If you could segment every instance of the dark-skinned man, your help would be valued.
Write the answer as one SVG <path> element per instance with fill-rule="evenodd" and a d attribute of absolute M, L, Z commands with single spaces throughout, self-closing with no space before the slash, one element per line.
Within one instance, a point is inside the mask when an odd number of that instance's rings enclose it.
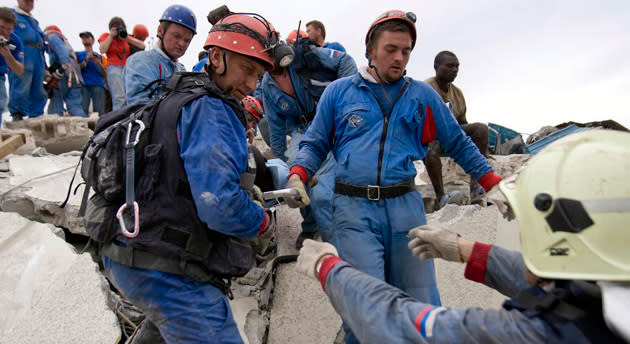
<path fill-rule="evenodd" d="M 359 270 L 399 288 L 421 301 L 440 305 L 440 299 L 436 284 L 433 263 L 429 261 L 420 262 L 407 248 L 408 241 L 407 232 L 412 228 L 426 224 L 422 197 L 412 184 L 417 173 L 412 162 L 423 158 L 430 142 L 439 138 L 447 152 L 488 190 L 502 180 L 492 169 L 473 143 L 462 131 L 440 97 L 425 83 L 405 76 L 405 69 L 416 41 L 415 13 L 392 10 L 384 13 L 373 22 L 365 37 L 368 66 L 359 69 L 359 73 L 336 81 L 329 85 L 320 99 L 315 117 L 300 144 L 300 150 L 292 166 L 287 186 L 301 191 L 331 150 L 336 160 L 333 205 L 333 230 L 331 243 L 335 246 L 341 257 Z M 300 197 L 287 200 L 290 206 L 302 206 L 307 193 L 302 191 Z M 349 327 L 344 326 L 346 343 L 359 343 Z"/>
<path fill-rule="evenodd" d="M 453 115 L 462 129 L 472 140 L 478 148 L 481 153 L 486 157 L 488 148 L 488 126 L 482 123 L 475 123 L 469 124 L 466 118 L 466 104 L 462 91 L 452 83 L 457 76 L 460 64 L 458 59 L 455 54 L 449 51 L 442 51 L 436 55 L 434 62 L 435 76 L 425 80 L 440 96 L 450 109 Z M 440 158 L 441 152 L 440 142 L 436 140 L 429 145 L 429 149 L 424 160 L 425 165 L 436 195 L 436 201 L 434 210 L 438 210 L 448 203 L 449 199 L 453 194 L 445 195 L 444 191 L 442 175 L 442 166 Z M 470 189 L 470 197 L 472 202 L 479 200 L 484 194 L 483 188 L 471 176 Z"/>

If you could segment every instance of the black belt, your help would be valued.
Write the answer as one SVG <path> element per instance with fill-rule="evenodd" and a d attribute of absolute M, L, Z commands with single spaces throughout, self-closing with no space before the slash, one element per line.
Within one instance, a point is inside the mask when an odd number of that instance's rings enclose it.
<path fill-rule="evenodd" d="M 405 182 L 389 186 L 380 186 L 376 185 L 360 186 L 350 184 L 336 183 L 335 186 L 334 192 L 343 195 L 366 198 L 370 200 L 377 200 L 396 197 L 403 195 L 413 190 L 414 190 L 414 180 L 412 179 Z"/>
<path fill-rule="evenodd" d="M 34 42 L 25 42 L 24 44 L 26 45 L 35 47 L 40 50 L 43 50 L 43 46 L 44 47 L 42 43 Z"/>
<path fill-rule="evenodd" d="M 232 281 L 228 278 L 222 278 L 210 272 L 198 263 L 194 262 L 185 262 L 173 257 L 162 256 L 130 247 L 122 247 L 113 242 L 102 246 L 102 253 L 111 259 L 123 265 L 136 268 L 155 270 L 185 276 L 196 281 L 204 283 L 209 283 L 218 288 L 231 299 L 233 298 L 230 288 Z"/>

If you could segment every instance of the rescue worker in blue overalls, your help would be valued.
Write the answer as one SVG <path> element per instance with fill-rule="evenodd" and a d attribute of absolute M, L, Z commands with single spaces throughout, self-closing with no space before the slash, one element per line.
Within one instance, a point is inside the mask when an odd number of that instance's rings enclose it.
<path fill-rule="evenodd" d="M 232 13 L 223 15 L 211 28 L 204 46 L 210 56 L 203 74 L 188 75 L 208 93 L 185 104 L 180 111 L 161 107 L 169 98 L 160 103 L 151 129 L 151 141 L 147 148 L 152 157 L 139 178 L 146 181 L 147 188 L 137 189 L 138 203 L 151 205 L 143 208 L 138 225 L 143 228 L 136 237 L 125 236 L 118 225 L 113 240 L 102 247 L 104 270 L 112 282 L 133 304 L 141 309 L 167 343 L 242 343 L 228 300 L 230 281 L 235 268 L 243 274 L 253 265 L 253 252 L 247 241 L 256 238 L 267 240 L 274 234 L 273 216 L 258 203 L 251 199 L 241 183 L 241 178 L 248 170 L 249 155 L 247 147 L 245 113 L 239 101 L 253 91 L 265 71 L 274 68 L 274 52 L 279 42 L 274 27 L 260 15 Z M 182 96 L 186 93 L 171 92 L 170 97 Z"/>
<path fill-rule="evenodd" d="M 0 118 L 6 107 L 8 98 L 6 86 L 6 76 L 10 71 L 20 76 L 24 70 L 24 54 L 22 41 L 13 31 L 17 22 L 17 18 L 14 12 L 7 7 L 0 7 Z"/>
<path fill-rule="evenodd" d="M 47 112 L 49 114 L 56 114 L 63 116 L 65 112 L 64 103 L 68 113 L 72 116 L 87 117 L 82 105 L 81 88 L 83 84 L 83 78 L 75 53 L 66 38 L 58 27 L 54 25 L 49 25 L 44 29 L 47 45 L 47 51 L 49 55 L 49 64 L 53 70 L 50 77 L 56 79 L 54 85 L 50 84 L 53 79 L 49 79 L 47 84 L 51 93 L 51 97 Z"/>
<path fill-rule="evenodd" d="M 444 103 L 428 84 L 405 77 L 405 69 L 416 42 L 415 14 L 408 12 L 393 10 L 384 13 L 371 25 L 365 38 L 368 67 L 363 67 L 354 76 L 335 81 L 327 87 L 319 102 L 316 115 L 300 144 L 300 150 L 293 164 L 287 186 L 301 191 L 300 200 L 308 199 L 303 187 L 316 172 L 331 150 L 336 161 L 333 206 L 333 220 L 332 241 L 342 257 L 361 271 L 398 287 L 419 300 L 433 304 L 441 304 L 436 284 L 433 262 L 419 262 L 406 248 L 408 242 L 407 233 L 410 229 L 426 223 L 422 197 L 413 185 L 416 172 L 413 162 L 423 158 L 431 141 L 438 139 L 448 154 L 488 191 L 500 180 L 473 142 L 464 134 Z M 346 325 L 346 343 L 358 343 Z M 303 201 L 286 199 L 290 206 L 303 206 Z"/>
<path fill-rule="evenodd" d="M 319 280 L 334 307 L 362 343 L 601 343 L 622 343 L 630 340 L 630 258 L 628 254 L 630 211 L 630 134 L 617 131 L 593 130 L 571 135 L 555 142 L 532 158 L 520 173 L 503 181 L 487 195 L 507 218 L 516 218 L 520 226 L 522 253 L 468 240 L 438 225 L 420 226 L 411 230 L 409 248 L 422 260 L 440 258 L 449 261 L 466 263 L 465 274 L 467 279 L 487 285 L 510 298 L 501 309 L 450 309 L 419 300 L 379 280 L 360 272 L 339 258 L 333 245 L 307 240 L 298 258 L 297 270 Z"/>
<path fill-rule="evenodd" d="M 14 10 L 17 17 L 17 24 L 15 27 L 14 32 L 21 40 L 24 46 L 24 71 L 20 76 L 10 71 L 9 76 L 10 91 L 9 98 L 9 110 L 13 120 L 21 120 L 24 116 L 33 117 L 42 116 L 47 99 L 47 95 L 43 86 L 45 73 L 44 44 L 44 35 L 37 20 L 30 13 L 34 7 L 34 0 L 17 0 L 18 5 Z"/>
<path fill-rule="evenodd" d="M 190 9 L 181 5 L 171 5 L 165 10 L 160 19 L 160 23 L 157 30 L 158 44 L 155 49 L 138 52 L 129 57 L 123 71 L 123 77 L 126 93 L 127 105 L 147 103 L 156 98 L 162 92 L 162 88 L 174 72 L 186 70 L 184 66 L 176 60 L 184 55 L 193 37 L 196 33 L 196 17 Z"/>
<path fill-rule="evenodd" d="M 269 131 L 270 146 L 273 154 L 289 164 L 295 159 L 301 139 L 314 117 L 318 100 L 324 87 L 334 80 L 355 74 L 357 70 L 356 64 L 350 55 L 331 49 L 318 47 L 310 42 L 306 36 L 294 42 L 295 50 L 302 49 L 306 51 L 296 51 L 296 61 L 286 68 L 277 68 L 271 73 L 265 73 L 259 88 L 264 104 Z M 313 238 L 319 232 L 324 240 L 330 240 L 332 223 L 332 197 L 334 160 L 331 154 L 317 172 L 317 183 L 309 192 L 312 204 L 301 211 L 303 217 L 302 230 L 296 241 L 296 249 L 300 248 L 304 239 Z M 287 147 L 287 134 L 292 138 Z M 303 48 L 297 48 L 299 43 Z"/>

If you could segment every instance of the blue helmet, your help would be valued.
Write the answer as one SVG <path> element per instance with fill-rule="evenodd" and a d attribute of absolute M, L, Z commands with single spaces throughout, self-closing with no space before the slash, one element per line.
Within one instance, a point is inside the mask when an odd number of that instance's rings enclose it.
<path fill-rule="evenodd" d="M 164 21 L 175 23 L 183 26 L 191 30 L 196 35 L 196 18 L 194 14 L 190 9 L 185 6 L 181 5 L 170 5 L 164 12 L 161 17 L 159 21 L 160 23 Z"/>

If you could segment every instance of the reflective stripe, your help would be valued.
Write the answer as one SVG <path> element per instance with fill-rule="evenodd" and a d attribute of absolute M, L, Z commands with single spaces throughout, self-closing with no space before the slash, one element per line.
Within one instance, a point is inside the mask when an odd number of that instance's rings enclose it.
<path fill-rule="evenodd" d="M 447 309 L 443 307 L 439 307 L 429 312 L 430 313 L 426 316 L 426 320 L 423 323 L 423 327 L 426 333 L 425 337 L 432 337 L 433 335 L 433 329 L 435 321 L 436 316 L 437 314 L 446 310 Z"/>
<path fill-rule="evenodd" d="M 585 200 L 581 202 L 585 208 L 589 213 L 625 213 L 630 212 L 630 198 L 623 198 L 619 199 L 609 199 L 589 200 Z"/>
<path fill-rule="evenodd" d="M 442 307 L 435 308 L 434 306 L 428 306 L 421 311 L 417 317 L 415 321 L 415 325 L 418 332 L 420 332 L 421 336 L 425 338 L 433 336 L 433 327 L 435 322 L 435 318 L 437 314 L 441 312 L 446 310 L 446 308 Z"/>
<path fill-rule="evenodd" d="M 311 84 L 315 86 L 319 86 L 324 87 L 328 86 L 331 82 L 329 81 L 325 82 L 313 79 L 310 79 Z"/>

